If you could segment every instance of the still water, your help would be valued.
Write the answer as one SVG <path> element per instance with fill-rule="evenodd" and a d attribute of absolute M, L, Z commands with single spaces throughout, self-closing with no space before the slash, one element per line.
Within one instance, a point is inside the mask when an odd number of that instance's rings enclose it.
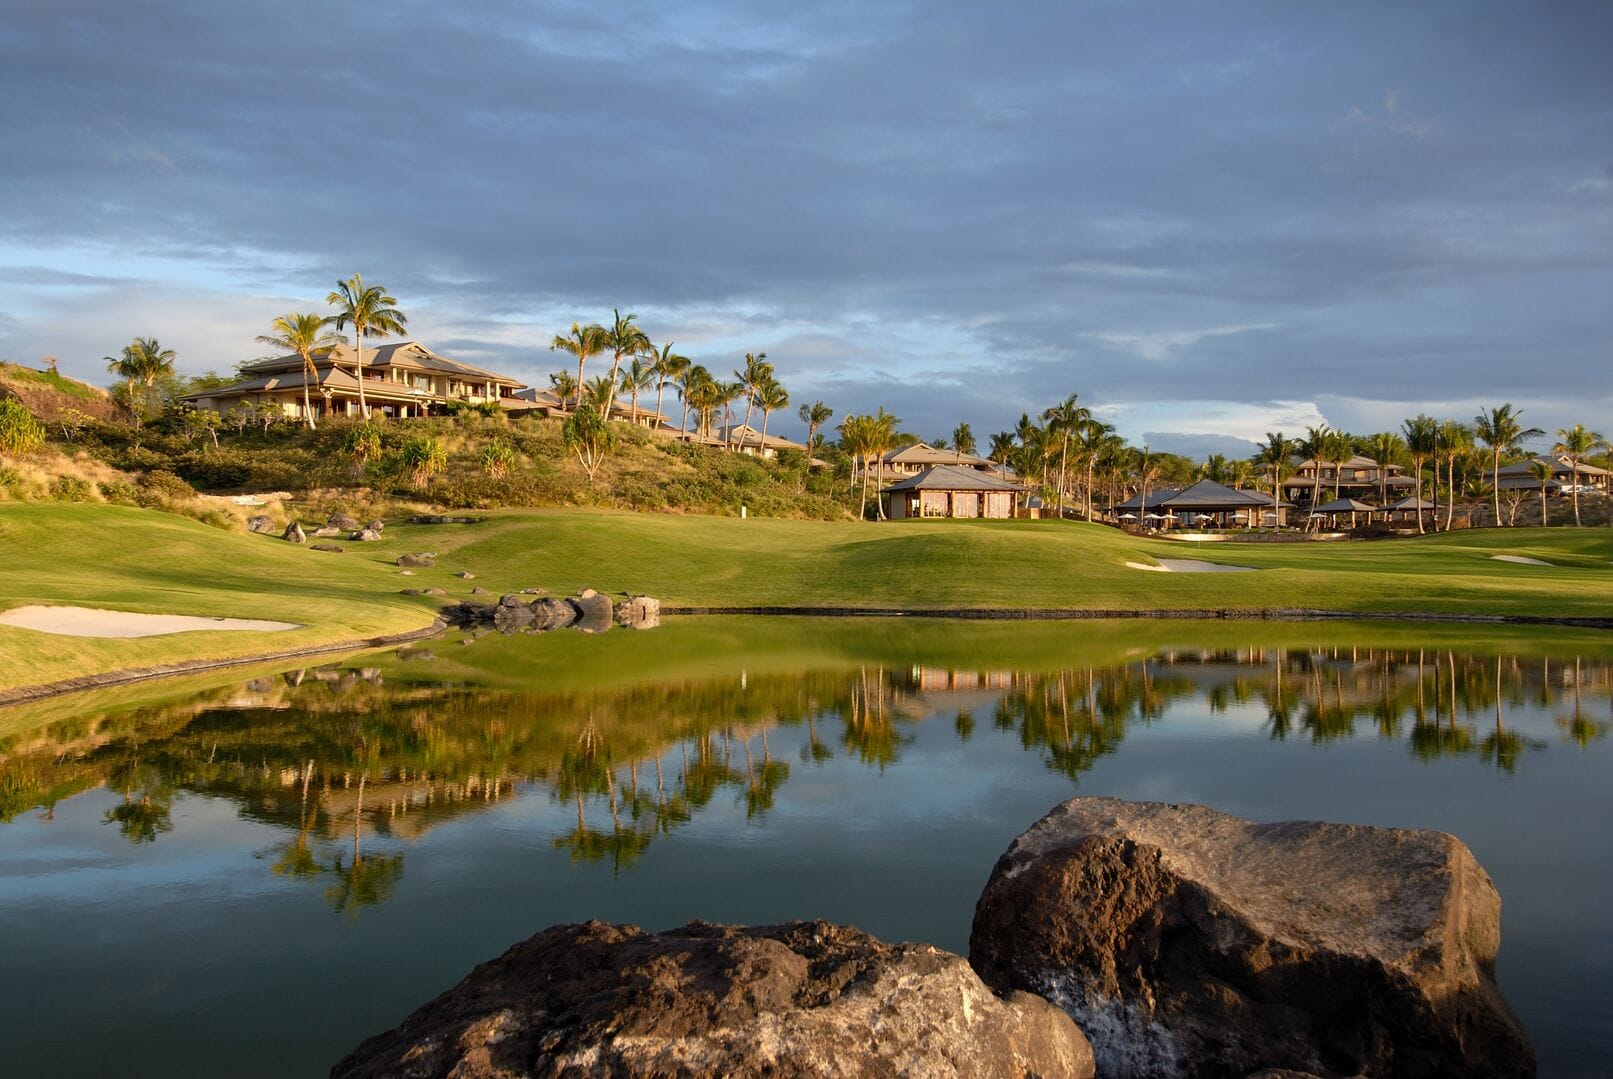
<path fill-rule="evenodd" d="M 998 853 L 1054 803 L 1078 793 L 1195 802 L 1259 820 L 1303 818 L 1444 829 L 1467 841 L 1495 880 L 1505 904 L 1500 985 L 1531 1031 L 1546 1075 L 1602 1075 L 1613 996 L 1613 699 L 1613 635 L 1516 633 L 1476 640 L 1471 629 L 1187 623 L 1011 624 L 926 621 L 681 619 L 650 632 L 448 639 L 310 668 L 247 671 L 0 711 L 0 1070 L 9 1075 L 316 1076 L 362 1037 L 385 1028 L 505 947 L 552 923 L 598 918 L 662 928 L 694 918 L 756 923 L 817 916 L 966 953 L 972 907 Z"/>

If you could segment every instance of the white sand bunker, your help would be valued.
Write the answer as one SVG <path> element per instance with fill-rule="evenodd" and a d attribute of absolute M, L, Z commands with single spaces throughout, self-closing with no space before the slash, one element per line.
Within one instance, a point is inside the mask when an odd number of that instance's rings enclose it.
<path fill-rule="evenodd" d="M 1519 555 L 1500 554 L 1491 556 L 1491 559 L 1510 563 L 1539 566 L 1550 566 L 1554 564 L 1538 559 Z"/>
<path fill-rule="evenodd" d="M 279 621 L 174 615 L 157 615 L 70 606 L 47 606 L 33 605 L 0 612 L 0 624 L 14 627 L 67 636 L 105 638 L 134 638 L 186 632 L 223 630 L 268 632 L 301 628 L 300 624 Z"/>
<path fill-rule="evenodd" d="M 1253 571 L 1253 567 L 1234 566 L 1193 559 L 1163 559 L 1158 559 L 1159 565 L 1151 565 L 1129 561 L 1125 564 L 1130 568 L 1157 572 L 1196 573 L 1241 572 Z"/>

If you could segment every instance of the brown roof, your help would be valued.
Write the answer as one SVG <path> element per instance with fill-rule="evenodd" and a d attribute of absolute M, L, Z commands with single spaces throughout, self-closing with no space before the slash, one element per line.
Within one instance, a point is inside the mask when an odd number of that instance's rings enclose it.
<path fill-rule="evenodd" d="M 959 454 L 955 451 L 940 449 L 923 442 L 891 450 L 884 454 L 882 459 L 887 463 L 965 465 L 976 467 L 994 467 L 991 461 L 972 454 Z"/>
<path fill-rule="evenodd" d="M 520 385 L 519 380 L 437 354 L 415 340 L 389 343 L 365 344 L 364 361 L 366 368 L 391 366 L 455 375 L 463 379 L 483 380 L 511 386 Z M 344 343 L 313 355 L 316 366 L 328 364 L 356 364 L 357 357 L 352 345 Z M 270 372 L 281 369 L 302 367 L 301 358 L 295 354 L 260 361 L 244 366 L 243 372 Z"/>
<path fill-rule="evenodd" d="M 885 487 L 882 493 L 931 490 L 940 491 L 995 491 L 1022 492 L 1027 489 L 1021 485 L 1004 480 L 990 473 L 971 468 L 952 465 L 937 465 Z"/>

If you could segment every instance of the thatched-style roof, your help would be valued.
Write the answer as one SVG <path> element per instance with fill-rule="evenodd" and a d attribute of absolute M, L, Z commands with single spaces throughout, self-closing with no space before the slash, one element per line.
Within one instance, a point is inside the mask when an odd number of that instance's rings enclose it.
<path fill-rule="evenodd" d="M 884 488 L 882 493 L 913 491 L 990 491 L 1023 492 L 1025 488 L 989 473 L 972 468 L 952 465 L 938 465 L 926 469 L 922 472 L 891 484 Z"/>

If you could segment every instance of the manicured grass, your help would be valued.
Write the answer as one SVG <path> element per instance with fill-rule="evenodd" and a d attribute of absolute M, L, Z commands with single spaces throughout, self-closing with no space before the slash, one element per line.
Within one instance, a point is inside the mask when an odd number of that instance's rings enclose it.
<path fill-rule="evenodd" d="M 477 525 L 389 528 L 386 543 L 361 553 L 375 559 L 420 549 L 439 551 L 438 569 L 420 572 L 419 581 L 454 588 L 453 570 L 469 569 L 492 591 L 537 585 L 565 594 L 581 587 L 650 594 L 672 604 L 722 606 L 846 606 L 917 609 L 1014 607 L 1118 610 L 1312 608 L 1364 613 L 1405 612 L 1606 617 L 1613 613 L 1613 529 L 1477 530 L 1399 540 L 1304 544 L 1188 544 L 1135 538 L 1105 527 L 1067 522 L 827 522 L 640 515 L 577 510 L 498 514 Z M 1252 573 L 1180 574 L 1139 571 L 1125 564 L 1186 557 L 1257 568 Z M 1536 567 L 1492 560 L 1496 553 L 1520 554 L 1557 564 Z"/>
<path fill-rule="evenodd" d="M 300 629 L 275 632 L 200 632 L 121 640 L 68 637 L 0 626 L 0 688 L 40 684 L 84 675 L 185 660 L 234 658 L 397 633 L 428 626 L 434 613 L 431 604 L 398 596 L 398 577 L 368 561 L 314 551 L 262 537 L 233 534 L 169 514 L 113 506 L 28 503 L 0 507 L 0 610 L 40 602 L 143 612 L 272 619 L 302 624 Z"/>
<path fill-rule="evenodd" d="M 399 588 L 441 586 L 454 598 L 468 597 L 474 584 L 497 592 L 537 586 L 565 595 L 584 587 L 653 595 L 672 605 L 868 607 L 889 609 L 1014 608 L 1111 610 L 1313 608 L 1362 613 L 1416 612 L 1601 617 L 1613 615 L 1613 529 L 1476 530 L 1404 540 L 1325 544 L 1183 544 L 1134 538 L 1104 527 L 1064 522 L 819 522 L 559 510 L 499 513 L 476 525 L 391 526 L 380 544 L 345 543 L 345 554 L 317 552 L 269 537 L 229 534 L 176 516 L 119 507 L 33 503 L 0 507 L 0 609 L 35 602 L 69 603 L 136 611 L 266 618 L 304 623 L 304 629 L 274 633 L 196 633 L 130 640 L 68 638 L 0 627 L 0 687 L 36 684 L 92 673 L 198 658 L 229 658 L 404 631 L 426 625 L 441 600 L 401 597 Z M 1175 574 L 1138 571 L 1125 564 L 1175 556 L 1256 567 L 1258 573 Z M 1001 637 L 1006 650 L 1034 636 L 1025 626 L 976 624 L 963 635 L 972 650 Z M 437 567 L 401 577 L 393 561 L 403 551 L 438 551 Z M 863 632 L 843 623 L 831 632 L 870 656 L 889 628 Z M 1125 636 L 1116 624 L 1096 624 L 1078 634 L 1113 642 Z M 1493 562 L 1493 553 L 1519 554 L 1555 563 L 1552 567 Z M 1494 631 L 1455 629 L 1437 635 L 1488 639 Z M 739 646 L 713 641 L 699 644 L 696 653 Z M 1407 627 L 1406 633 L 1434 638 L 1431 627 Z M 781 654 L 800 646 L 779 639 Z"/>

